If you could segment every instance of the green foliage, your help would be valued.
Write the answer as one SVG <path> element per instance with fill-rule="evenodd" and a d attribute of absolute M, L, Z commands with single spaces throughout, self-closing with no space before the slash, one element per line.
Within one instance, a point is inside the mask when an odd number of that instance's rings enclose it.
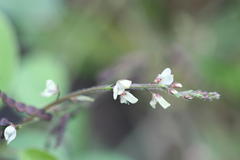
<path fill-rule="evenodd" d="M 42 0 L 38 1 L 34 0 L 13 0 L 7 1 L 1 0 L 0 3 L 0 9 L 2 9 L 8 13 L 14 21 L 20 32 L 22 37 L 21 38 L 22 43 L 27 44 L 33 44 L 35 39 L 36 39 L 41 30 L 43 30 L 45 26 L 49 27 L 49 21 L 54 22 L 58 20 L 59 16 L 59 11 L 61 11 L 63 7 L 63 0 Z"/>
<path fill-rule="evenodd" d="M 226 11 L 217 18 L 212 23 L 211 30 L 212 28 L 212 33 L 215 37 L 215 44 L 213 48 L 209 50 L 209 54 L 204 57 L 203 56 L 202 67 L 206 76 L 210 81 L 210 83 L 214 83 L 217 86 L 221 86 L 220 88 L 227 90 L 230 94 L 238 96 L 240 92 L 240 86 L 238 82 L 240 81 L 240 65 L 239 61 L 240 57 L 240 47 L 238 44 L 240 40 L 240 36 L 235 36 L 240 34 L 240 22 L 239 20 L 240 16 L 239 12 L 235 12 L 239 9 L 238 5 L 236 8 L 232 9 Z"/>
<path fill-rule="evenodd" d="M 39 45 L 43 48 L 47 48 L 48 50 L 52 50 L 55 55 L 59 57 L 66 63 L 72 74 L 80 74 L 86 76 L 94 76 L 94 74 L 111 63 L 115 58 L 119 56 L 119 53 L 124 53 L 131 46 L 126 38 L 123 33 L 112 26 L 108 21 L 103 18 L 96 18 L 88 15 L 72 12 L 75 14 L 68 14 L 64 17 L 64 21 L 59 25 L 54 28 L 50 28 L 48 32 L 44 32 L 40 37 L 38 41 Z"/>
<path fill-rule="evenodd" d="M 18 64 L 18 46 L 17 46 L 15 34 L 13 30 L 12 26 L 7 18 L 1 11 L 0 13 L 0 35 L 1 33 L 0 40 L 0 74 L 1 72 L 0 81 L 0 89 L 5 91 L 10 88 L 11 80 L 13 76 L 15 73 L 16 68 Z"/>
<path fill-rule="evenodd" d="M 58 159 L 46 151 L 35 149 L 29 149 L 24 151 L 21 154 L 21 160 L 56 160 Z"/>
<path fill-rule="evenodd" d="M 25 59 L 24 60 L 22 65 L 20 69 L 16 75 L 14 84 L 15 86 L 14 90 L 16 95 L 16 98 L 21 101 L 25 102 L 29 104 L 36 105 L 37 107 L 41 107 L 46 104 L 54 100 L 56 97 L 47 98 L 43 97 L 40 95 L 41 93 L 44 89 L 46 85 L 46 81 L 47 79 L 51 79 L 55 81 L 60 87 L 61 92 L 64 94 L 67 90 L 69 85 L 69 81 L 67 73 L 65 66 L 60 64 L 57 59 L 47 54 L 41 54 L 41 52 L 37 52 L 30 56 L 29 56 Z"/>
<path fill-rule="evenodd" d="M 88 148 L 89 138 L 90 138 L 88 124 L 89 126 L 88 112 L 87 112 L 83 110 L 80 112 L 79 112 L 77 116 L 69 121 L 65 135 L 65 141 L 68 147 L 66 149 L 69 154 L 70 158 L 75 158 L 84 153 Z M 78 105 L 73 107 L 83 107 Z"/>
<path fill-rule="evenodd" d="M 43 148 L 46 142 L 46 140 L 48 136 L 48 131 L 45 129 L 25 128 L 26 129 L 19 130 L 17 133 L 17 138 L 8 145 L 14 147 L 16 149 L 21 150 L 25 150 L 29 148 Z M 34 144 L 33 142 L 34 140 Z M 44 131 L 46 132 L 43 132 Z"/>

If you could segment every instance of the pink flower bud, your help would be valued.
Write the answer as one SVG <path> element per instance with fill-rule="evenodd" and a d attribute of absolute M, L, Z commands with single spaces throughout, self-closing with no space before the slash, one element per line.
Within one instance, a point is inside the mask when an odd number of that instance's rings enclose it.
<path fill-rule="evenodd" d="M 178 91 L 172 88 L 171 88 L 167 91 L 170 91 L 168 92 L 174 95 L 178 93 Z"/>
<path fill-rule="evenodd" d="M 182 88 L 184 86 L 180 83 L 176 83 L 178 82 L 174 83 L 171 85 L 173 88 Z"/>
<path fill-rule="evenodd" d="M 194 99 L 193 98 L 193 97 L 189 95 L 185 95 L 184 98 L 190 100 Z"/>

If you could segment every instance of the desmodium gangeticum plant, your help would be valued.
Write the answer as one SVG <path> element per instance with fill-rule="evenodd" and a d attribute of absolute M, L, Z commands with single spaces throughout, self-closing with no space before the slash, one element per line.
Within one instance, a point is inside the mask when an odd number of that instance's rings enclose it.
<path fill-rule="evenodd" d="M 33 106 L 27 105 L 21 102 L 18 102 L 11 98 L 7 96 L 4 92 L 0 91 L 0 97 L 5 104 L 9 107 L 13 108 L 18 112 L 22 112 L 27 115 L 21 123 L 15 124 L 5 118 L 0 119 L 1 132 L 0 133 L 2 138 L 6 140 L 7 144 L 16 138 L 17 132 L 16 130 L 22 128 L 23 126 L 35 121 L 42 120 L 51 121 L 53 116 L 58 116 L 54 113 L 62 111 L 61 104 L 67 101 L 74 102 L 74 103 L 79 102 L 87 101 L 88 102 L 93 102 L 94 99 L 85 95 L 99 91 L 113 91 L 113 98 L 115 101 L 119 97 L 121 103 L 129 104 L 134 104 L 138 102 L 138 98 L 133 95 L 130 91 L 135 90 L 148 91 L 148 93 L 151 93 L 151 99 L 149 103 L 151 107 L 155 109 L 158 104 L 163 108 L 166 109 L 172 105 L 162 97 L 161 92 L 165 92 L 177 98 L 182 98 L 190 100 L 194 98 L 197 98 L 205 100 L 210 100 L 219 99 L 220 95 L 216 92 L 209 92 L 198 90 L 177 91 L 178 88 L 182 88 L 182 84 L 174 81 L 174 77 L 172 73 L 170 68 L 166 68 L 163 72 L 156 77 L 152 83 L 140 84 L 134 83 L 130 80 L 122 79 L 113 84 L 106 85 L 102 85 L 78 90 L 67 95 L 60 97 L 60 91 L 58 85 L 54 81 L 50 80 L 46 80 L 46 87 L 41 94 L 41 95 L 45 97 L 49 97 L 57 95 L 57 99 L 53 102 L 45 106 L 41 110 Z M 72 111 L 64 114 L 60 117 L 58 125 L 52 129 L 51 133 L 56 134 L 58 140 L 56 145 L 59 145 L 63 137 L 63 133 L 68 120 L 72 117 L 78 113 L 76 109 Z"/>

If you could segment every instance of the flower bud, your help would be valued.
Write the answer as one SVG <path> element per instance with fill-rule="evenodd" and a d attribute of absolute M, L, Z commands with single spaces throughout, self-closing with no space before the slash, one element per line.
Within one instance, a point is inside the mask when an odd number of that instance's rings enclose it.
<path fill-rule="evenodd" d="M 9 125 L 9 126 L 5 128 L 4 133 L 4 137 L 7 142 L 7 144 L 8 144 L 16 138 L 16 130 L 14 126 L 13 125 Z"/>
<path fill-rule="evenodd" d="M 178 91 L 172 88 L 171 88 L 167 91 L 170 91 L 168 92 L 174 95 L 175 95 L 179 92 Z"/>
<path fill-rule="evenodd" d="M 193 98 L 193 97 L 189 95 L 185 95 L 184 98 L 190 100 L 194 99 Z"/>
<path fill-rule="evenodd" d="M 174 88 L 182 88 L 184 86 L 180 83 L 176 83 L 178 82 L 172 84 L 173 89 Z"/>

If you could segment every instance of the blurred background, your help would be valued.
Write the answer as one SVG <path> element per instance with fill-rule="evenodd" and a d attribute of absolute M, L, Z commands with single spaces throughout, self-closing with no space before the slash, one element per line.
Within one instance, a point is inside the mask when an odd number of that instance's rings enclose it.
<path fill-rule="evenodd" d="M 160 107 L 154 110 L 148 105 L 151 97 L 147 92 L 132 92 L 141 100 L 135 105 L 122 105 L 112 99 L 112 93 L 105 93 L 98 96 L 93 104 L 66 104 L 72 107 L 81 109 L 77 115 L 68 120 L 62 144 L 58 148 L 54 147 L 56 136 L 50 133 L 51 128 L 60 120 L 56 118 L 52 123 L 40 122 L 25 127 L 18 131 L 16 139 L 8 146 L 1 142 L 0 149 L 0 160 L 7 160 L 108 160 L 224 160 L 228 159 L 237 160 L 240 156 L 240 111 L 239 106 L 240 84 L 240 1 L 234 0 L 102 0 L 0 0 L 0 89 L 4 91 L 19 101 L 34 105 L 40 108 L 55 98 L 44 99 L 39 95 L 45 86 L 45 80 L 52 79 L 58 83 L 63 94 L 79 89 L 101 84 L 113 83 L 117 80 L 125 78 L 141 83 L 150 82 L 166 67 L 172 68 L 177 82 L 181 82 L 185 89 L 199 89 L 218 92 L 222 95 L 220 100 L 211 102 L 196 100 L 188 101 L 164 95 L 165 99 L 173 105 L 165 111 Z M 4 117 L 16 123 L 21 120 L 22 115 L 1 104 L 0 118 Z"/>

